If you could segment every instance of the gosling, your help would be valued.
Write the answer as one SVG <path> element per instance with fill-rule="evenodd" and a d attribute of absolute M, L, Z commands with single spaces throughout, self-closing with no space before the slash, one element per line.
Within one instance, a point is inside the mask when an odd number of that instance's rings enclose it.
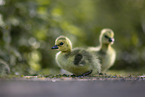
<path fill-rule="evenodd" d="M 102 72 L 106 72 L 111 66 L 113 66 L 114 63 L 116 58 L 116 52 L 112 47 L 111 45 L 113 44 L 115 39 L 114 38 L 114 32 L 110 29 L 103 29 L 101 32 L 99 40 L 100 41 L 100 45 L 97 47 L 90 47 L 89 46 L 88 51 L 92 51 L 90 52 L 94 53 L 99 57 L 100 61 L 100 62 L 102 66 L 101 68 Z"/>
<path fill-rule="evenodd" d="M 91 53 L 86 50 L 82 48 L 78 48 L 72 49 L 72 45 L 71 41 L 66 37 L 64 36 L 60 36 L 56 39 L 55 44 L 56 45 L 51 48 L 53 49 L 58 49 L 59 51 L 56 55 L 56 61 L 59 67 L 69 72 L 74 74 L 76 76 L 82 76 L 93 75 L 98 73 L 98 75 L 101 71 L 101 66 L 99 62 L 99 61 L 96 56 L 91 54 Z"/>

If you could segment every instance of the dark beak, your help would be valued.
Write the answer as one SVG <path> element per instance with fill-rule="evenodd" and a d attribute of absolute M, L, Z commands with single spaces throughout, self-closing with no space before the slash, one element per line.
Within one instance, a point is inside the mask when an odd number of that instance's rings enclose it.
<path fill-rule="evenodd" d="M 58 49 L 58 46 L 56 45 L 51 48 L 52 49 Z"/>
<path fill-rule="evenodd" d="M 114 42 L 116 40 L 113 38 L 109 38 L 109 42 Z"/>

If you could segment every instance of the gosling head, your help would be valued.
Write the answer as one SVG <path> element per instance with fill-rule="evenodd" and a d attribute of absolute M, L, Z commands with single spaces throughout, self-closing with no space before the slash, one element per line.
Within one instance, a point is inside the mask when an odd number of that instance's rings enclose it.
<path fill-rule="evenodd" d="M 59 51 L 66 52 L 70 52 L 72 48 L 72 43 L 71 42 L 67 37 L 63 36 L 59 36 L 55 41 L 55 46 L 52 47 L 52 49 L 58 49 Z"/>
<path fill-rule="evenodd" d="M 105 44 L 113 44 L 115 40 L 114 37 L 114 32 L 110 29 L 103 29 L 101 32 L 100 39 L 100 43 Z"/>

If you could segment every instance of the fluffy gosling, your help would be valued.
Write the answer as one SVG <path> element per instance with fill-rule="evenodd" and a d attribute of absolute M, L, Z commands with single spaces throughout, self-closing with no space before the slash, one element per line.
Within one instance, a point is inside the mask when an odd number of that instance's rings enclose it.
<path fill-rule="evenodd" d="M 71 41 L 66 37 L 64 36 L 60 36 L 56 39 L 55 44 L 55 46 L 51 48 L 54 49 L 58 49 L 59 51 L 56 55 L 56 61 L 59 67 L 71 73 L 72 73 L 77 76 L 82 76 L 91 75 L 95 74 L 100 73 L 101 69 L 101 66 L 98 59 L 97 59 L 95 55 L 94 55 L 82 48 L 78 48 L 72 49 L 72 45 Z"/>
<path fill-rule="evenodd" d="M 114 43 L 114 32 L 110 29 L 103 29 L 101 32 L 99 40 L 100 41 L 100 45 L 97 47 L 92 47 L 88 48 L 88 50 L 94 53 L 98 56 L 99 56 L 99 58 L 101 62 L 100 62 L 102 66 L 101 70 L 103 71 L 101 72 L 105 72 L 112 66 L 113 66 L 114 63 L 116 58 L 116 53 L 114 49 L 113 49 L 111 45 Z"/>

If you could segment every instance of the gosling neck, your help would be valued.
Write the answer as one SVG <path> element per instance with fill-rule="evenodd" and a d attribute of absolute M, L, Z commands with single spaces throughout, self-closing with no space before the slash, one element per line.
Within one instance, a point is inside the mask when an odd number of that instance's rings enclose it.
<path fill-rule="evenodd" d="M 61 53 L 69 53 L 73 50 L 71 49 L 69 49 L 65 51 L 61 51 Z"/>
<path fill-rule="evenodd" d="M 110 47 L 111 49 L 111 44 L 100 44 L 100 47 L 102 51 L 107 51 Z"/>

